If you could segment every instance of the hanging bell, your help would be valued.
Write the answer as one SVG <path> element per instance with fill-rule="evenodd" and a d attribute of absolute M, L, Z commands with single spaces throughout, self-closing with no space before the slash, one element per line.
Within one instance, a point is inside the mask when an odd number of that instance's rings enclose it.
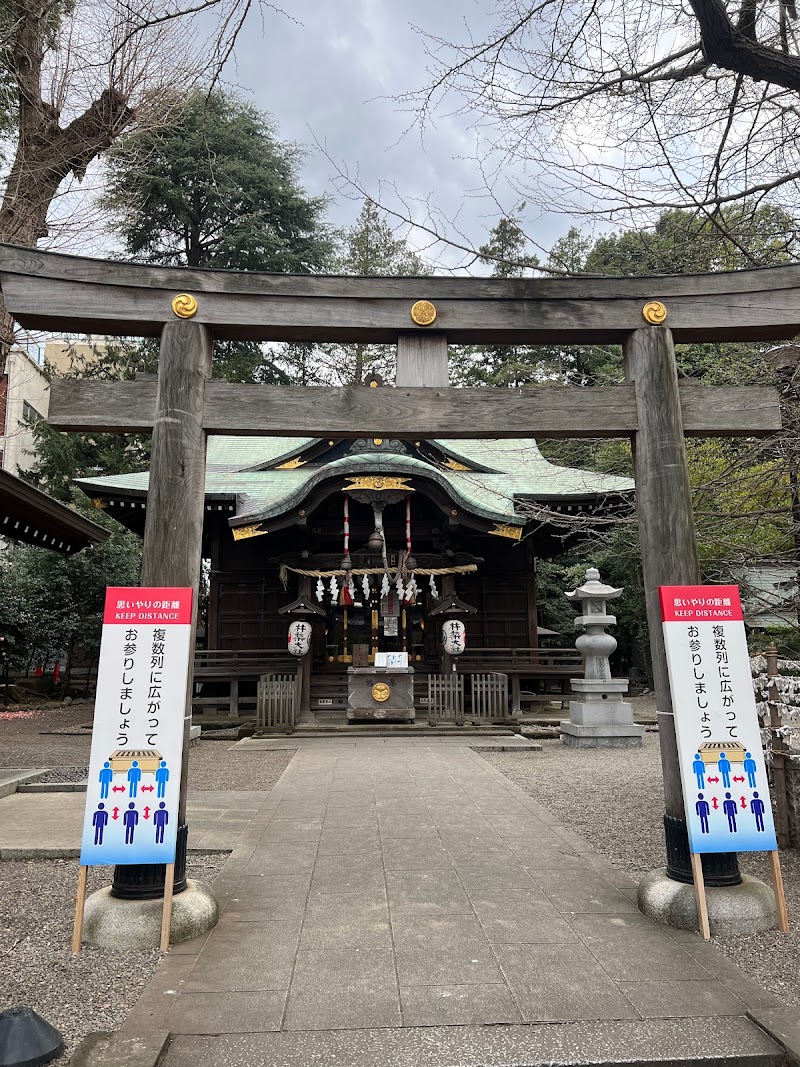
<path fill-rule="evenodd" d="M 342 560 L 340 565 L 340 569 L 346 572 L 350 572 L 353 568 L 353 564 L 348 554 Z"/>
<path fill-rule="evenodd" d="M 412 572 L 416 569 L 417 565 L 416 559 L 412 555 L 408 555 L 405 561 L 405 567 L 408 572 Z"/>
<path fill-rule="evenodd" d="M 383 547 L 383 538 L 380 530 L 377 527 L 370 536 L 367 542 L 367 551 L 372 554 L 378 554 L 382 553 Z"/>

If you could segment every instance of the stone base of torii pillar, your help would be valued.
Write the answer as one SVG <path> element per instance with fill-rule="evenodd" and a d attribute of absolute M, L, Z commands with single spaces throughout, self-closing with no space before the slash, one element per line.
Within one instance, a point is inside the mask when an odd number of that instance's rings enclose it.
<path fill-rule="evenodd" d="M 586 572 L 586 582 L 573 592 L 565 594 L 568 599 L 578 601 L 583 613 L 575 622 L 586 630 L 575 643 L 584 660 L 585 677 L 581 679 L 570 679 L 574 696 L 569 703 L 570 719 L 560 723 L 562 743 L 572 747 L 632 747 L 641 745 L 644 728 L 634 723 L 632 705 L 622 700 L 628 689 L 627 679 L 611 679 L 609 657 L 618 643 L 604 628 L 616 623 L 616 617 L 607 613 L 606 601 L 620 597 L 622 590 L 602 584 L 597 569 L 589 568 Z"/>

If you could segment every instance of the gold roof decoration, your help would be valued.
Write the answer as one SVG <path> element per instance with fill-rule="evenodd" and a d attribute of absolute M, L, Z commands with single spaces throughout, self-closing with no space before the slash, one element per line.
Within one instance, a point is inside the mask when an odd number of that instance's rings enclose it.
<path fill-rule="evenodd" d="M 267 534 L 269 531 L 260 529 L 260 522 L 254 525 L 235 527 L 233 529 L 233 539 L 237 541 L 254 537 Z"/>
<path fill-rule="evenodd" d="M 489 534 L 503 537 L 519 541 L 523 532 L 521 527 L 505 524 L 495 523 L 494 528 L 488 531 Z"/>
<path fill-rule="evenodd" d="M 371 490 L 375 491 L 388 490 L 399 490 L 407 492 L 414 492 L 413 487 L 409 486 L 407 477 L 391 476 L 372 476 L 348 477 L 348 484 L 343 488 L 342 492 L 350 492 L 356 490 Z"/>

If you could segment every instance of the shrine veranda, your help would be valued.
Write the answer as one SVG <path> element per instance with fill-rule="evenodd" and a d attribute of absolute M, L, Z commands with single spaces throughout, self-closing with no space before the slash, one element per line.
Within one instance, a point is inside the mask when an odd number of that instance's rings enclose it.
<path fill-rule="evenodd" d="M 115 336 L 161 336 L 158 381 L 107 382 L 64 380 L 53 382 L 49 422 L 63 431 L 154 432 L 149 476 L 83 480 L 83 489 L 144 536 L 143 585 L 198 586 L 202 557 L 212 560 L 212 595 L 207 644 L 230 651 L 285 646 L 287 625 L 300 612 L 313 626 L 312 669 L 322 676 L 346 669 L 354 657 L 404 649 L 421 671 L 453 666 L 437 644 L 436 605 L 467 624 L 468 648 L 537 649 L 534 557 L 554 554 L 551 530 L 528 535 L 524 502 L 580 512 L 631 494 L 630 482 L 548 465 L 535 448 L 536 438 L 625 437 L 633 441 L 636 500 L 665 776 L 668 861 L 676 877 L 690 878 L 658 601 L 658 586 L 698 584 L 699 574 L 684 436 L 768 436 L 781 428 L 777 394 L 772 388 L 699 386 L 678 383 L 673 341 L 785 340 L 800 330 L 800 266 L 711 275 L 572 279 L 364 278 L 259 275 L 111 263 L 0 245 L 0 283 L 8 309 L 24 328 Z M 223 339 L 378 342 L 398 345 L 395 386 L 317 388 L 231 384 L 213 379 L 213 343 Z M 604 388 L 454 389 L 447 384 L 447 343 L 530 344 L 558 342 L 623 344 L 626 384 Z M 389 569 L 398 603 L 377 583 L 341 604 L 344 506 L 348 504 L 352 571 Z M 418 594 L 401 600 L 412 575 L 403 565 L 409 515 Z M 380 517 L 385 524 L 387 558 L 369 541 Z"/>

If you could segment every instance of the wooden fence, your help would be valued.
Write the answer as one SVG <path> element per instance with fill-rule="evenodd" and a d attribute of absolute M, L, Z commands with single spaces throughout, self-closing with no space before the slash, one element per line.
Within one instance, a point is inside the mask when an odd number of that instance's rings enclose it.
<path fill-rule="evenodd" d="M 281 729 L 289 732 L 294 728 L 297 705 L 297 676 L 292 674 L 267 674 L 259 679 L 257 694 L 257 725 L 258 729 L 274 730 Z"/>
<path fill-rule="evenodd" d="M 508 691 L 508 675 L 497 672 L 470 675 L 471 687 L 471 717 L 475 720 L 492 721 L 509 718 Z"/>
<path fill-rule="evenodd" d="M 453 673 L 447 674 L 428 674 L 428 695 L 427 716 L 432 720 L 453 722 L 459 725 L 464 723 L 464 676 Z"/>

